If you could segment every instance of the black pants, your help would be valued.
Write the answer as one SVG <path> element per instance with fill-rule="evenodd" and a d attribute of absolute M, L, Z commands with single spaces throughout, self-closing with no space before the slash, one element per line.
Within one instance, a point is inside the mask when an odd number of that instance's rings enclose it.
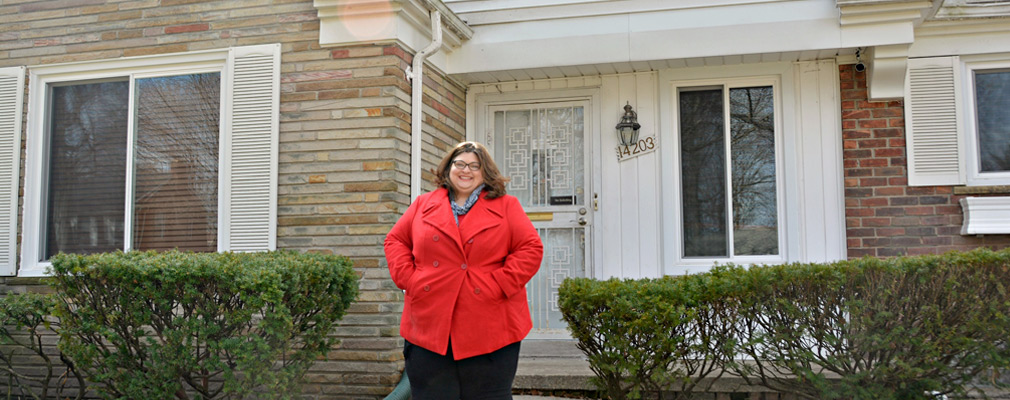
<path fill-rule="evenodd" d="M 443 356 L 406 341 L 404 348 L 404 354 L 406 362 L 406 372 L 410 381 L 412 400 L 512 400 L 511 390 L 517 367 L 520 346 L 520 342 L 513 343 L 491 353 L 454 361 L 450 342 L 447 354 Z"/>

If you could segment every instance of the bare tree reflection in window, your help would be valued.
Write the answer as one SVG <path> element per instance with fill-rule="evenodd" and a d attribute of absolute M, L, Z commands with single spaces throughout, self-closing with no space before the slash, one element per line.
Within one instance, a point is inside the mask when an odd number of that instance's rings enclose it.
<path fill-rule="evenodd" d="M 976 111 L 981 172 L 995 172 L 1010 171 L 1010 71 L 988 71 L 976 73 L 975 77 Z"/>
<path fill-rule="evenodd" d="M 732 163 L 732 176 L 731 181 L 733 205 L 734 251 L 735 255 L 771 255 L 778 252 L 776 189 L 774 98 L 772 87 L 753 87 L 749 88 L 735 88 L 730 90 L 730 144 Z"/>
<path fill-rule="evenodd" d="M 726 221 L 725 160 L 725 144 L 722 89 L 716 89 L 683 91 L 679 93 L 679 104 L 681 147 L 682 207 L 683 215 L 684 257 L 726 256 L 728 252 Z"/>
<path fill-rule="evenodd" d="M 85 254 L 123 249 L 124 236 L 126 151 L 129 85 L 127 81 L 70 85 L 53 87 L 51 93 L 49 135 L 49 153 L 47 169 L 46 208 L 44 260 L 60 252 Z"/>
<path fill-rule="evenodd" d="M 778 228 L 775 149 L 774 92 L 772 86 L 739 88 L 709 87 L 681 89 L 678 94 L 679 130 L 681 145 L 681 184 L 684 248 L 684 257 L 723 257 L 741 255 L 778 255 Z M 732 247 L 729 242 L 730 232 L 728 226 L 732 220 Z M 724 100 L 728 96 L 729 101 L 728 110 Z"/>

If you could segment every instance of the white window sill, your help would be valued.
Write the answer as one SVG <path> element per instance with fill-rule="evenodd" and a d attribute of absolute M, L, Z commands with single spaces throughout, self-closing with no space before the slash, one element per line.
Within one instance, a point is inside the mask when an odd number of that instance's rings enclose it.
<path fill-rule="evenodd" d="M 1002 234 L 1010 234 L 1010 197 L 965 197 L 960 200 L 964 216 L 961 235 Z"/>

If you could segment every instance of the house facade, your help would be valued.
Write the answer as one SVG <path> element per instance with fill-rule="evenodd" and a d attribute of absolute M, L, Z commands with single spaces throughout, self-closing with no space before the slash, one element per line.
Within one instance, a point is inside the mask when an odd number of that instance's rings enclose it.
<path fill-rule="evenodd" d="M 4 291 L 39 290 L 49 256 L 58 252 L 177 248 L 199 251 L 251 251 L 287 249 L 349 255 L 361 277 L 361 295 L 339 327 L 340 346 L 310 371 L 305 398 L 379 398 L 390 392 L 403 370 L 398 324 L 403 294 L 390 282 L 382 250 L 384 236 L 416 195 L 431 189 L 430 171 L 449 147 L 465 139 L 487 144 L 546 244 L 542 271 L 528 286 L 537 338 L 566 338 L 556 305 L 556 288 L 566 276 L 641 278 L 703 271 L 718 263 L 818 262 L 865 256 L 888 257 L 1010 245 L 1010 2 L 982 0 L 610 0 L 257 0 L 241 1 L 149 0 L 12 1 L 0 5 L 0 188 L 0 272 Z M 630 110 L 640 126 L 636 137 L 622 145 L 616 126 Z"/>

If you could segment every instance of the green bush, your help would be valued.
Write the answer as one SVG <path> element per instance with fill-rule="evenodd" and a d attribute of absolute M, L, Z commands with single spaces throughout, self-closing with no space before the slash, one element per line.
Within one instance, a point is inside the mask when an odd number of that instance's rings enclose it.
<path fill-rule="evenodd" d="M 69 391 L 74 391 L 77 399 L 83 398 L 86 386 L 81 374 L 75 369 L 73 363 L 60 352 L 54 361 L 53 354 L 48 352 L 44 340 L 48 330 L 58 330 L 58 323 L 51 317 L 55 302 L 53 296 L 35 293 L 18 294 L 11 293 L 0 299 L 0 364 L 0 369 L 6 376 L 6 398 L 46 399 L 53 395 L 61 399 L 70 398 Z M 25 361 L 41 366 L 42 375 L 29 374 L 23 369 Z"/>
<path fill-rule="evenodd" d="M 56 314 L 62 322 L 60 348 L 71 357 L 104 397 L 123 399 L 198 399 L 244 398 L 254 393 L 270 398 L 290 398 L 296 396 L 298 382 L 316 358 L 326 353 L 336 341 L 328 334 L 357 295 L 357 279 L 347 258 L 288 252 L 250 253 L 184 253 L 175 251 L 162 253 L 148 252 L 111 253 L 84 256 L 62 254 L 52 258 L 53 284 L 57 293 Z"/>
<path fill-rule="evenodd" d="M 709 276 L 698 275 L 633 281 L 613 279 L 601 282 L 583 278 L 565 280 L 560 289 L 560 307 L 579 348 L 588 355 L 591 368 L 597 376 L 594 381 L 601 392 L 614 399 L 639 398 L 645 393 L 675 391 L 675 398 L 690 398 L 690 393 L 705 377 L 716 377 L 720 366 L 730 355 L 726 346 L 730 326 L 720 324 L 716 317 L 722 304 L 718 298 L 711 298 Z"/>
<path fill-rule="evenodd" d="M 999 252 L 979 250 L 973 252 L 882 260 L 868 258 L 829 265 L 808 264 L 767 267 L 720 269 L 712 273 L 737 282 L 742 289 L 736 299 L 736 333 L 739 351 L 752 360 L 733 363 L 727 366 L 752 382 L 810 399 L 930 399 L 931 393 L 965 396 L 982 372 L 1010 366 L 1007 342 L 1010 329 L 1010 300 L 1006 286 L 1010 281 L 1010 249 Z"/>
<path fill-rule="evenodd" d="M 707 273 L 674 278 L 603 282 L 584 279 L 566 281 L 559 293 L 564 316 L 581 349 L 587 354 L 601 391 L 616 399 L 641 396 L 642 392 L 681 391 L 705 377 L 729 371 L 753 384 L 811 399 L 931 399 L 936 394 L 967 395 L 984 371 L 1010 368 L 1010 298 L 1006 286 L 1010 281 L 1010 251 L 977 250 L 972 252 L 882 260 L 870 258 L 826 264 L 795 264 L 746 268 L 738 266 L 717 267 Z M 684 365 L 714 360 L 717 369 L 683 370 Z"/>

